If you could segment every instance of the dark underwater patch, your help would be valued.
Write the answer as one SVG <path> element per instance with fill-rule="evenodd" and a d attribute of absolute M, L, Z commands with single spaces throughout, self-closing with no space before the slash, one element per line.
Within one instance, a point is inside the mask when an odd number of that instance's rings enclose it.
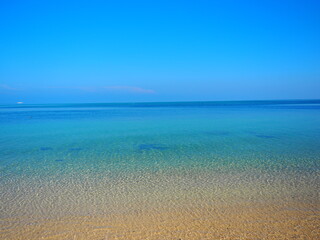
<path fill-rule="evenodd" d="M 59 162 L 65 161 L 62 159 L 57 159 L 54 161 Z"/>
<path fill-rule="evenodd" d="M 82 150 L 82 148 L 69 148 L 69 151 L 78 151 Z"/>
<path fill-rule="evenodd" d="M 169 148 L 160 144 L 142 144 L 140 145 L 139 146 L 139 150 L 165 150 Z"/>
<path fill-rule="evenodd" d="M 277 137 L 270 135 L 261 135 L 257 134 L 259 135 L 254 135 L 257 137 L 267 139 L 274 139 Z"/>
<path fill-rule="evenodd" d="M 53 148 L 49 147 L 40 147 L 40 150 L 43 151 L 53 150 Z"/>

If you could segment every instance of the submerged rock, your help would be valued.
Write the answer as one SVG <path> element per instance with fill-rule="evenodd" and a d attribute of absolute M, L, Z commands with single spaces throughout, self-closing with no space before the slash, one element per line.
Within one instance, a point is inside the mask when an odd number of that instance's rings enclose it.
<path fill-rule="evenodd" d="M 45 151 L 49 150 L 53 150 L 53 148 L 49 147 L 40 147 L 40 150 Z"/>

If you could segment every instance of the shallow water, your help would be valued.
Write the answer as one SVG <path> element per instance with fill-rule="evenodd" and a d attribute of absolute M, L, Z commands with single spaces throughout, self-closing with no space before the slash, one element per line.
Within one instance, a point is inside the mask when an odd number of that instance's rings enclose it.
<path fill-rule="evenodd" d="M 0 214 L 2 231 L 8 233 L 12 229 L 22 228 L 40 220 L 74 217 L 102 217 L 123 214 L 127 215 L 150 211 L 156 213 L 181 209 L 195 209 L 230 208 L 239 204 L 276 204 L 284 209 L 292 207 L 292 202 L 310 206 L 304 210 L 319 213 L 320 131 L 320 101 L 272 101 L 270 102 L 228 102 L 122 104 L 83 104 L 0 106 L 0 185 L 1 189 L 0 202 Z M 6 225 L 7 221 L 14 218 L 17 224 Z"/>

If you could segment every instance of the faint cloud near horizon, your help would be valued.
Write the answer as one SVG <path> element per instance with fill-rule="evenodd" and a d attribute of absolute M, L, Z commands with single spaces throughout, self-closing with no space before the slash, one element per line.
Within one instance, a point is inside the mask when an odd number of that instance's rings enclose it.
<path fill-rule="evenodd" d="M 51 86 L 49 87 L 41 87 L 38 89 L 61 89 L 78 90 L 88 92 L 99 92 L 103 91 L 122 92 L 144 94 L 151 94 L 155 93 L 155 91 L 151 89 L 147 89 L 139 87 L 133 86 L 103 86 L 99 87 L 85 86 L 72 86 L 74 87 L 66 86 Z"/>
<path fill-rule="evenodd" d="M 0 89 L 9 90 L 19 90 L 16 88 L 14 88 L 6 84 L 0 84 Z"/>

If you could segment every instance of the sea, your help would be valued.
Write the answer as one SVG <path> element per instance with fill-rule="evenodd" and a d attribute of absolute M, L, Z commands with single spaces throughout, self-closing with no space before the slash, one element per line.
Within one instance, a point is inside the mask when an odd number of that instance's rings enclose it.
<path fill-rule="evenodd" d="M 64 219 L 85 218 L 110 217 L 110 226 L 114 215 L 119 218 L 135 214 L 152 213 L 155 225 L 163 212 L 190 211 L 231 208 L 237 206 L 274 206 L 274 210 L 297 210 L 315 219 L 315 227 L 319 228 L 320 182 L 320 100 L 279 100 L 269 101 L 182 102 L 55 104 L 28 104 L 0 105 L 0 239 L 84 239 L 72 230 L 53 232 L 47 233 L 49 226 L 42 223 Z M 121 239 L 121 235 L 110 235 L 108 239 Z M 139 239 L 150 239 L 148 233 Z M 106 232 L 111 230 L 105 227 Z"/>

